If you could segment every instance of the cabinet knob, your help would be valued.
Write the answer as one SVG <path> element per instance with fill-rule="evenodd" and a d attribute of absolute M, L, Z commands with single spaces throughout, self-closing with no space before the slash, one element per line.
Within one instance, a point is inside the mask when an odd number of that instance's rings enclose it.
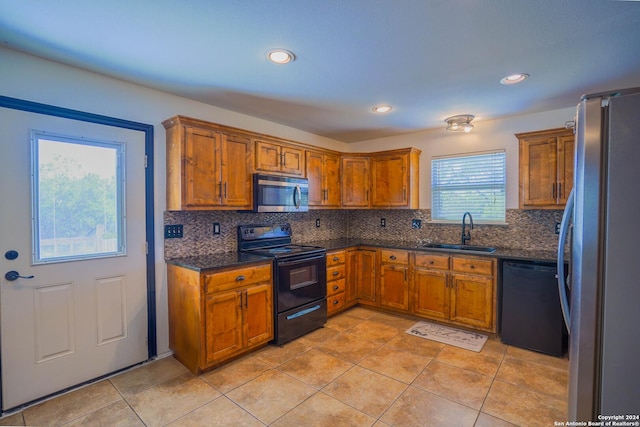
<path fill-rule="evenodd" d="M 433 265 L 434 263 L 434 261 L 432 260 L 428 262 L 430 263 L 428 264 Z"/>
<path fill-rule="evenodd" d="M 398 258 L 394 255 L 391 255 L 390 258 L 391 260 L 395 260 Z"/>
<path fill-rule="evenodd" d="M 333 287 L 333 290 L 338 290 L 339 289 L 339 285 L 338 287 L 337 285 Z"/>
<path fill-rule="evenodd" d="M 475 268 L 475 265 L 470 265 L 470 268 L 473 269 Z"/>
<path fill-rule="evenodd" d="M 338 300 L 334 300 L 333 303 L 333 305 L 335 305 L 339 304 L 339 301 Z"/>
<path fill-rule="evenodd" d="M 339 273 L 338 271 L 334 271 L 332 274 L 334 275 L 332 276 L 336 276 L 340 274 Z"/>
<path fill-rule="evenodd" d="M 338 261 L 339 259 L 339 257 L 338 256 L 334 256 L 333 259 L 333 261 Z"/>
<path fill-rule="evenodd" d="M 245 280 L 245 276 L 244 275 L 240 275 L 236 277 L 236 281 L 241 281 Z"/>

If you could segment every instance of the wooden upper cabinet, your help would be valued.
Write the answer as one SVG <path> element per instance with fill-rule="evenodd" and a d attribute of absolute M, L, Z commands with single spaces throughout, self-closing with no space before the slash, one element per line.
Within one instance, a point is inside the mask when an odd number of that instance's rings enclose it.
<path fill-rule="evenodd" d="M 575 138 L 572 130 L 560 128 L 543 131 L 515 134 L 519 141 L 519 168 L 520 174 L 519 197 L 519 205 L 521 209 L 558 209 L 563 208 L 573 185 Z"/>
<path fill-rule="evenodd" d="M 338 155 L 313 151 L 306 151 L 306 173 L 309 183 L 309 206 L 326 208 L 333 207 L 331 208 L 340 207 L 340 194 L 341 185 L 340 176 L 340 158 Z"/>
<path fill-rule="evenodd" d="M 252 153 L 250 137 L 226 133 L 199 120 L 177 116 L 162 122 L 166 129 L 167 155 L 167 210 L 252 209 L 251 167 Z"/>
<path fill-rule="evenodd" d="M 348 156 L 342 156 L 342 182 L 341 195 L 342 207 L 349 208 L 366 208 L 370 207 L 370 200 L 369 196 L 370 186 L 370 159 L 367 157 L 356 156 L 352 157 Z"/>
<path fill-rule="evenodd" d="M 372 207 L 403 208 L 417 209 L 419 204 L 418 188 L 419 184 L 419 174 L 418 176 L 420 150 L 410 149 L 373 155 L 371 160 L 372 190 Z"/>
<path fill-rule="evenodd" d="M 304 164 L 304 150 L 297 147 L 281 144 L 275 141 L 270 141 L 262 139 L 255 139 L 256 170 L 273 173 L 279 173 L 296 176 L 303 176 L 305 171 Z"/>
<path fill-rule="evenodd" d="M 372 153 L 368 156 L 342 155 L 342 206 L 349 208 L 406 208 L 415 209 L 419 208 L 419 158 L 421 151 L 415 148 L 405 149 Z"/>

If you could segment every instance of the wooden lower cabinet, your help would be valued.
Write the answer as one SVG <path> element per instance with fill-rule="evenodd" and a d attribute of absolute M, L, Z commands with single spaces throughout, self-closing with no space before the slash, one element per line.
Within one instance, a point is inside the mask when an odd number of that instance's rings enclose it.
<path fill-rule="evenodd" d="M 409 252 L 401 250 L 388 250 L 384 249 L 380 251 L 380 306 L 406 312 L 409 312 Z"/>
<path fill-rule="evenodd" d="M 376 278 L 376 249 L 351 249 L 347 251 L 347 283 L 346 287 L 347 307 L 357 303 L 361 303 L 367 305 L 378 305 L 378 300 Z"/>
<path fill-rule="evenodd" d="M 167 268 L 168 280 L 169 324 L 169 343 L 175 358 L 196 374 L 267 343 L 273 339 L 273 293 L 272 264 L 268 262 L 245 267 L 218 271 L 196 271 L 169 264 Z"/>
<path fill-rule="evenodd" d="M 339 312 L 346 308 L 346 250 L 327 252 L 327 314 L 330 316 Z"/>
<path fill-rule="evenodd" d="M 415 315 L 492 332 L 496 332 L 496 303 L 495 298 L 496 281 L 495 277 L 496 267 L 496 259 L 453 256 L 437 254 L 415 253 L 413 261 L 413 300 L 412 308 Z"/>

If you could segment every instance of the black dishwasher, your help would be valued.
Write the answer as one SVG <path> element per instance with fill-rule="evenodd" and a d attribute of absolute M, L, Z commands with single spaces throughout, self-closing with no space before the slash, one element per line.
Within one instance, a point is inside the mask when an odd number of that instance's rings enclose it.
<path fill-rule="evenodd" d="M 561 357 L 566 349 L 567 334 L 562 315 L 558 292 L 557 273 L 557 266 L 551 263 L 505 260 L 502 264 L 501 337 L 503 343 Z"/>

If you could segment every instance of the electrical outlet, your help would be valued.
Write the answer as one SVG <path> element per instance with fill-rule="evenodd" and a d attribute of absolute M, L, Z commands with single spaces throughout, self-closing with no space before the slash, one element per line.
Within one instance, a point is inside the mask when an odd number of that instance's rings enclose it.
<path fill-rule="evenodd" d="M 386 227 L 386 220 L 385 218 L 381 218 L 380 222 L 380 226 L 382 227 Z"/>
<path fill-rule="evenodd" d="M 318 229 L 320 226 L 320 219 L 316 219 L 316 220 L 315 224 Z"/>
<path fill-rule="evenodd" d="M 213 234 L 216 235 L 220 235 L 221 232 L 220 227 L 220 223 L 213 223 Z"/>
<path fill-rule="evenodd" d="M 560 228 L 561 224 L 560 222 L 556 222 L 555 224 L 554 231 L 555 234 L 560 234 Z"/>
<path fill-rule="evenodd" d="M 416 229 L 420 229 L 422 225 L 422 221 L 419 219 L 412 219 L 412 228 Z"/>
<path fill-rule="evenodd" d="M 165 225 L 164 232 L 164 237 L 165 239 L 174 238 L 182 238 L 183 236 L 183 227 L 182 223 L 177 225 Z"/>

